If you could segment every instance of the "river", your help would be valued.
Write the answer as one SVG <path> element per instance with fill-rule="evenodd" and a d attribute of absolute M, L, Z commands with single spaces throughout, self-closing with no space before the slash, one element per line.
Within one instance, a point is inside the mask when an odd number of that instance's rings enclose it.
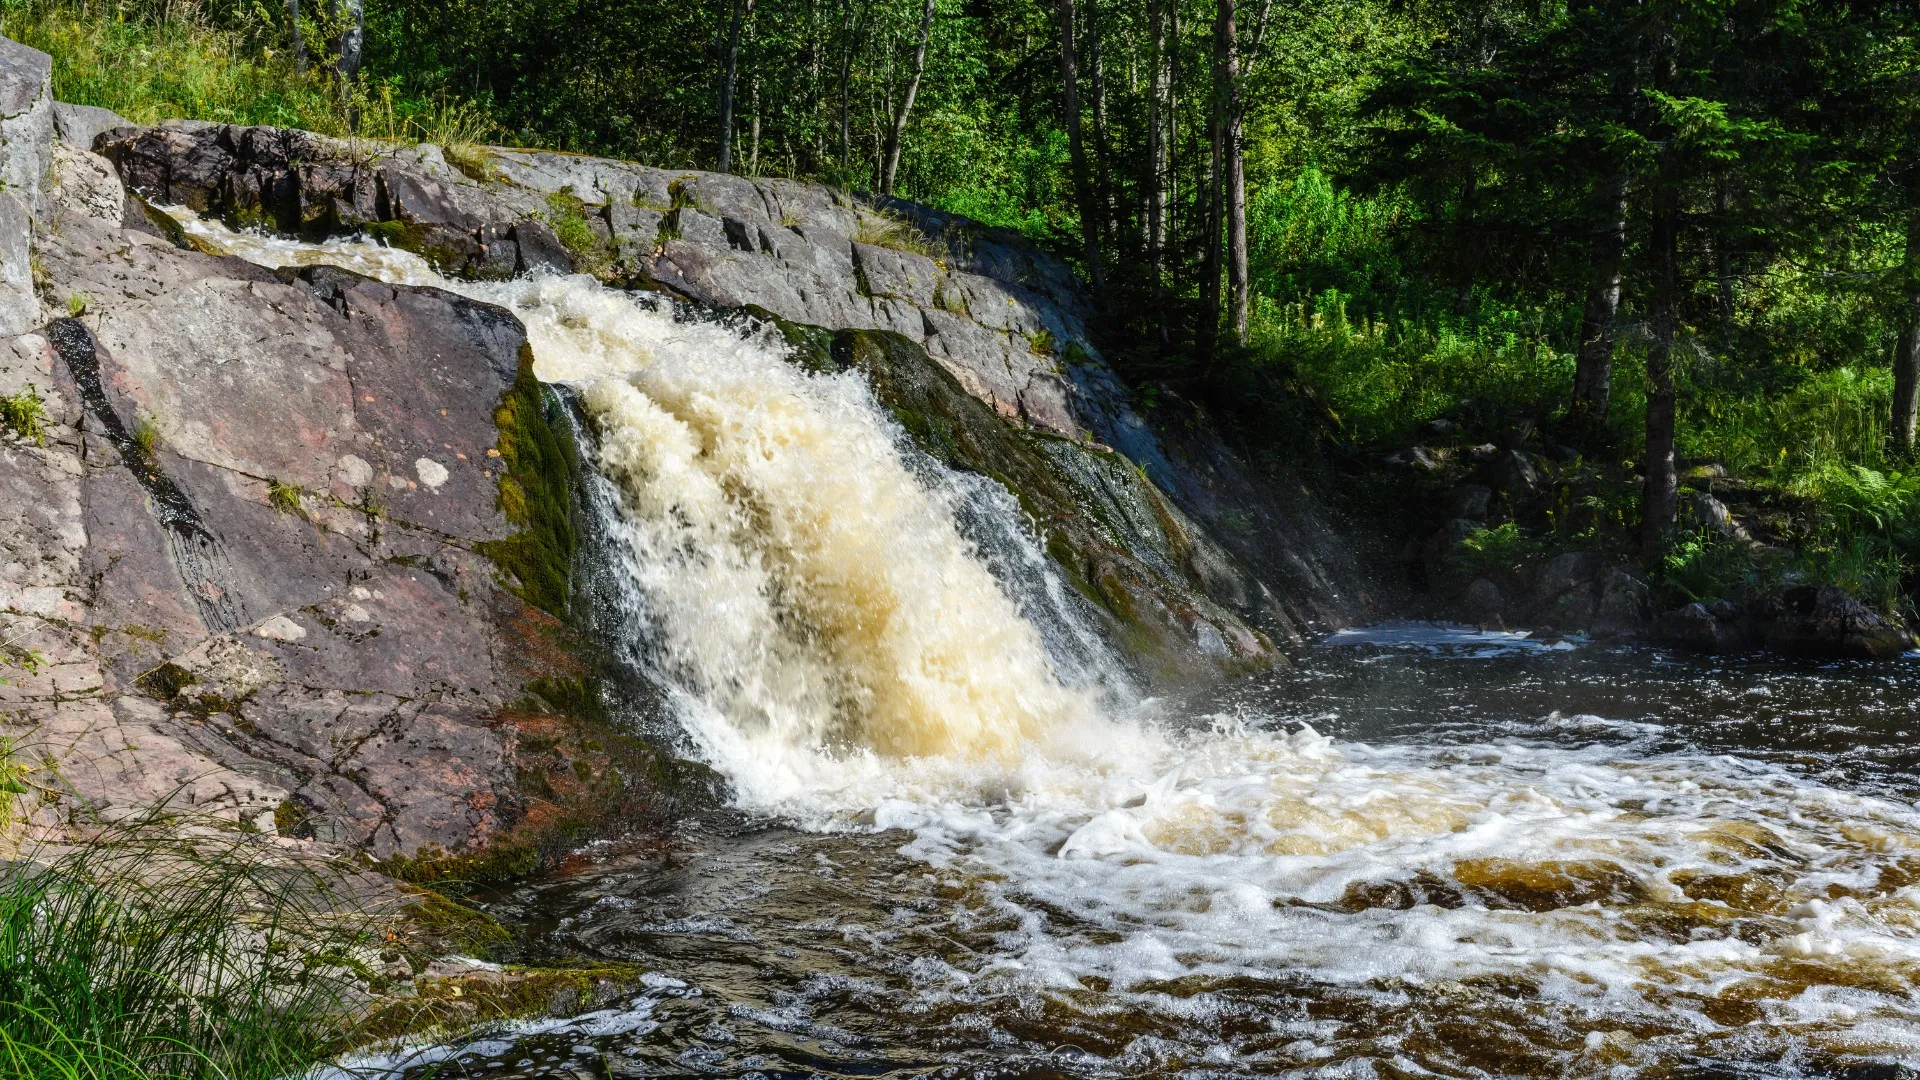
<path fill-rule="evenodd" d="M 362 1062 L 390 1075 L 580 1076 L 1883 1076 L 1920 1059 L 1920 827 L 1911 750 L 1920 661 L 1861 666 L 1685 660 L 1654 652 L 1410 626 L 1343 632 L 1299 652 L 1291 669 L 1183 699 L 1143 698 L 1051 573 L 1007 492 L 921 458 L 855 374 L 813 375 L 786 361 L 779 341 L 575 278 L 445 283 L 405 254 L 354 242 L 304 245 L 188 223 L 210 241 L 265 264 L 330 261 L 387 279 L 439 285 L 511 308 L 527 326 L 540 378 L 572 387 L 595 464 L 592 492 L 623 653 L 666 697 L 677 751 L 718 771 L 728 794 L 687 821 L 670 869 L 586 852 L 569 874 L 488 900 L 554 954 L 637 962 L 650 972 L 642 992 L 603 1010 Z"/>

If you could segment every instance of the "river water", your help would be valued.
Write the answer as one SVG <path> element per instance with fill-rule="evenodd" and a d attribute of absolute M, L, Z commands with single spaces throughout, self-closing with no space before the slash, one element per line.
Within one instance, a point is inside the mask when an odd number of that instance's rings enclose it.
<path fill-rule="evenodd" d="M 586 853 L 573 872 L 491 901 L 555 954 L 634 961 L 651 972 L 644 990 L 599 1012 L 361 1061 L 389 1075 L 962 1076 L 1885 1076 L 1920 1058 L 1920 822 L 1910 748 L 1920 661 L 1856 667 L 1690 661 L 1647 652 L 1401 625 L 1339 634 L 1301 652 L 1291 670 L 1182 699 L 1144 699 L 1092 636 L 1003 491 L 920 458 L 855 374 L 811 375 L 786 362 L 778 341 L 571 277 L 484 284 L 441 281 L 409 256 L 364 244 L 300 245 L 189 222 L 204 238 L 264 264 L 329 261 L 391 280 L 442 285 L 513 309 L 527 326 L 541 378 L 573 387 L 596 465 L 593 495 L 627 656 L 667 698 L 677 750 L 725 777 L 727 796 L 688 821 L 670 869 Z"/>

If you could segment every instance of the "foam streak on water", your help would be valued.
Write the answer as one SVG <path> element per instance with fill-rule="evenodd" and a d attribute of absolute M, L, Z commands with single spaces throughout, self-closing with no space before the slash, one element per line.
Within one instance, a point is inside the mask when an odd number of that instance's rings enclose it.
<path fill-rule="evenodd" d="M 255 262 L 327 261 L 391 280 L 435 284 L 512 308 L 528 326 L 541 378 L 575 383 L 598 438 L 599 467 L 618 492 L 621 528 L 658 664 L 696 751 L 732 779 L 743 802 L 811 827 L 903 829 L 907 852 L 949 882 L 957 911 L 1010 919 L 989 960 L 947 975 L 970 986 L 1014 982 L 1069 1002 L 1093 992 L 1138 1008 L 1202 1010 L 1242 978 L 1443 1000 L 1498 980 L 1515 1005 L 1504 1021 L 1525 1032 L 1547 1011 L 1584 1020 L 1527 1035 L 1591 1072 L 1634 1060 L 1662 1038 L 1729 1039 L 1879 1058 L 1920 1058 L 1920 816 L 1907 804 L 1837 790 L 1734 759 L 1511 744 L 1377 747 L 1262 729 L 1260 716 L 1118 719 L 1087 644 L 1050 650 L 1020 607 L 1048 590 L 1002 588 L 955 521 L 967 489 L 917 474 L 897 431 L 855 375 L 811 375 L 786 362 L 774 341 L 710 323 L 676 321 L 665 301 L 632 298 L 576 277 L 489 284 L 442 282 L 410 256 L 363 244 L 298 245 L 191 226 Z"/>

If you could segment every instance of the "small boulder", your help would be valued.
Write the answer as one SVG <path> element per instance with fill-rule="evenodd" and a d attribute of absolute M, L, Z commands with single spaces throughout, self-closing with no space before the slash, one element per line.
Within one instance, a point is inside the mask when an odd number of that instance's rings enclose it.
<path fill-rule="evenodd" d="M 1504 600 L 1498 586 L 1488 578 L 1482 577 L 1474 580 L 1468 587 L 1463 596 L 1463 604 L 1466 611 L 1473 620 L 1480 622 L 1497 622 L 1501 620 Z"/>
<path fill-rule="evenodd" d="M 1383 456 L 1383 463 L 1391 467 L 1412 469 L 1417 471 L 1430 472 L 1436 471 L 1442 466 L 1433 453 L 1423 446 L 1415 446 L 1410 448 L 1391 452 Z"/>
<path fill-rule="evenodd" d="M 1538 493 L 1544 482 L 1543 474 L 1530 455 L 1520 450 L 1508 450 L 1495 454 L 1484 471 L 1489 483 L 1496 490 L 1504 492 L 1516 499 L 1528 498 Z"/>
<path fill-rule="evenodd" d="M 1485 522 L 1489 513 L 1492 493 L 1492 489 L 1484 485 L 1476 484 L 1465 484 L 1453 490 L 1451 509 L 1453 518 Z"/>
<path fill-rule="evenodd" d="M 528 219 L 516 223 L 513 228 L 513 237 L 518 249 L 518 272 L 548 271 L 561 274 L 571 274 L 574 270 L 573 260 L 563 245 L 546 225 L 536 220 Z"/>
<path fill-rule="evenodd" d="M 1588 551 L 1570 551 L 1554 556 L 1541 568 L 1534 586 L 1534 604 L 1544 608 L 1563 595 L 1576 590 L 1584 590 L 1592 584 L 1600 572 L 1601 560 L 1598 554 Z"/>
<path fill-rule="evenodd" d="M 107 131 L 134 126 L 129 121 L 109 109 L 94 106 L 80 105 L 55 101 L 52 107 L 56 135 L 70 147 L 82 150 L 92 150 L 99 135 Z"/>
<path fill-rule="evenodd" d="M 1624 567 L 1614 567 L 1602 576 L 1599 585 L 1599 594 L 1590 628 L 1596 636 L 1615 636 L 1637 634 L 1645 629 L 1651 617 L 1651 592 L 1646 584 Z"/>
<path fill-rule="evenodd" d="M 1767 647 L 1792 655 L 1826 658 L 1891 659 L 1906 651 L 1913 640 L 1907 630 L 1835 586 L 1794 585 L 1784 589 L 1756 605 L 1752 620 L 1756 635 Z"/>
<path fill-rule="evenodd" d="M 1696 491 L 1687 493 L 1686 502 L 1690 518 L 1695 522 L 1724 537 L 1744 542 L 1752 540 L 1746 529 L 1734 518 L 1723 502 L 1710 493 Z"/>
<path fill-rule="evenodd" d="M 1655 641 L 1688 651 L 1713 654 L 1722 654 L 1740 651 L 1748 647 L 1747 641 L 1732 618 L 1733 608 L 1723 602 L 1711 607 L 1695 602 L 1662 614 L 1651 629 Z"/>

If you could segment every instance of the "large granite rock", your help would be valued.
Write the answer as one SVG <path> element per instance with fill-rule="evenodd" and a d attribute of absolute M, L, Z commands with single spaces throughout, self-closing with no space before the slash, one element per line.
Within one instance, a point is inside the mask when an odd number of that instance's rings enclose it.
<path fill-rule="evenodd" d="M 1143 472 L 1161 504 L 1184 514 L 1180 528 L 1207 540 L 1180 550 L 1205 550 L 1201 591 L 1232 623 L 1224 635 L 1187 600 L 1186 569 L 1166 579 L 1182 582 L 1163 598 L 1194 628 L 1186 647 L 1238 666 L 1243 653 L 1222 643 L 1297 641 L 1313 630 L 1363 618 L 1374 603 L 1353 544 L 1337 532 L 1304 487 L 1254 473 L 1196 416 L 1157 431 L 1134 412 L 1127 389 L 1100 360 L 1092 341 L 1090 304 L 1065 264 L 1007 233 L 899 200 L 860 200 L 821 185 L 695 172 L 670 172 L 623 162 L 538 151 L 496 149 L 450 156 L 439 147 L 351 145 L 298 131 L 169 122 L 161 127 L 108 132 L 99 144 L 131 191 L 248 224 L 309 236 L 360 230 L 423 253 L 447 272 L 481 278 L 538 269 L 590 271 L 615 284 L 660 289 L 711 307 L 749 310 L 832 331 L 883 331 L 911 342 L 1004 421 L 1041 437 L 1112 448 Z M 1133 553 L 1142 566 L 1154 561 L 1144 548 Z"/>
<path fill-rule="evenodd" d="M 109 109 L 96 106 L 79 105 L 56 101 L 51 104 L 55 132 L 61 142 L 74 149 L 91 151 L 100 135 L 108 131 L 133 126 L 129 121 Z"/>
<path fill-rule="evenodd" d="M 298 131 L 173 122 L 160 127 L 108 132 L 99 146 L 131 189 L 155 200 L 310 237 L 365 230 L 428 256 L 447 273 L 492 278 L 532 269 L 589 269 L 614 282 L 662 287 L 693 300 L 728 308 L 756 306 L 793 321 L 837 329 L 888 329 L 921 344 L 972 393 L 1009 418 L 1073 439 L 1087 434 L 1069 367 L 1097 362 L 1084 298 L 1064 264 L 1003 233 L 901 201 L 859 202 L 824 186 L 696 172 L 675 173 L 622 162 L 537 151 L 494 149 L 450 161 L 437 146 L 396 147 L 344 142 Z"/>
<path fill-rule="evenodd" d="M 48 413 L 44 441 L 0 434 L 0 637 L 46 661 L 0 685 L 0 725 L 23 745 L 54 759 L 66 797 L 36 812 L 48 828 L 142 810 L 162 801 L 424 867 L 451 856 L 466 875 L 499 863 L 518 870 L 555 827 L 571 831 L 630 792 L 591 716 L 561 716 L 592 697 L 565 619 L 571 558 L 569 432 L 556 401 L 533 379 L 523 329 L 511 313 L 436 290 L 389 286 L 325 268 L 282 274 L 188 249 L 97 215 L 98 191 L 66 183 L 53 190 L 38 251 L 46 290 L 83 314 L 10 339 L 0 357 L 0 394 L 31 389 Z M 522 494 L 514 520 L 500 510 L 506 484 Z"/>
<path fill-rule="evenodd" d="M 15 335 L 33 328 L 40 321 L 30 262 L 32 242 L 31 220 L 45 217 L 47 182 L 52 163 L 52 131 L 51 59 L 45 54 L 0 37 L 0 335 Z"/>

